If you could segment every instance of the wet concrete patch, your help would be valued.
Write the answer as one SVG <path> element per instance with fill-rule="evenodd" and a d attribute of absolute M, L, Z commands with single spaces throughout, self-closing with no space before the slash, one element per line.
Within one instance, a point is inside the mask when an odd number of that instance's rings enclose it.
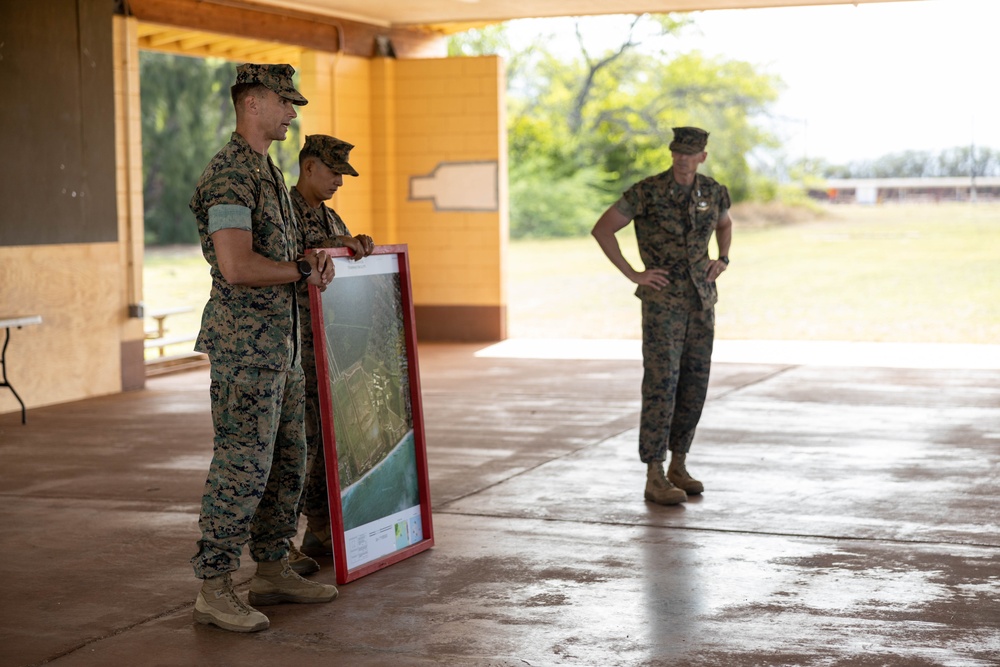
<path fill-rule="evenodd" d="M 998 609 L 1000 414 L 997 373 L 805 368 L 717 363 L 704 419 L 688 467 L 706 483 L 706 493 L 679 507 L 661 507 L 643 501 L 644 468 L 635 460 L 640 364 L 620 361 L 468 360 L 472 349 L 443 347 L 422 358 L 436 547 L 343 587 L 333 604 L 268 606 L 272 629 L 247 637 L 190 622 L 197 585 L 189 569 L 204 471 L 197 464 L 210 450 L 204 373 L 155 381 L 147 392 L 45 409 L 47 418 L 16 432 L 14 416 L 0 415 L 0 431 L 20 438 L 0 448 L 0 493 L 5 499 L 0 547 L 7 557 L 11 601 L 3 610 L 0 661 L 5 664 L 118 665 L 348 664 L 353 667 L 449 665 L 753 666 L 982 666 L 1000 664 Z M 315 578 L 330 584 L 335 576 L 328 558 Z M 245 595 L 249 564 L 236 576 Z"/>

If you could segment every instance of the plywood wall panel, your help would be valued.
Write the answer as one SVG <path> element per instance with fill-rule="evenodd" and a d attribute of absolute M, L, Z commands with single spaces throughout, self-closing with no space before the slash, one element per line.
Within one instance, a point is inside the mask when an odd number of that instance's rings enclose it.
<path fill-rule="evenodd" d="M 115 393 L 121 391 L 120 330 L 123 315 L 119 301 L 119 247 L 114 243 L 0 247 L 0 315 L 42 315 L 43 324 L 12 331 L 7 354 L 7 377 L 29 408 Z M 7 388 L 0 388 L 0 413 L 18 411 L 20 407 Z"/>

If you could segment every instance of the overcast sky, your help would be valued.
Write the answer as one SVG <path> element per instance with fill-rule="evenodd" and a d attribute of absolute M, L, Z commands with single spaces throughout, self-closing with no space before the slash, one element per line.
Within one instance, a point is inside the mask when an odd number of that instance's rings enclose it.
<path fill-rule="evenodd" d="M 786 151 L 791 158 L 806 156 L 841 163 L 907 150 L 939 150 L 972 143 L 1000 150 L 1000 88 L 997 71 L 1000 52 L 1000 0 L 919 0 L 852 5 L 698 12 L 692 15 L 701 34 L 689 34 L 680 43 L 682 50 L 695 49 L 753 63 L 762 70 L 779 75 L 788 87 L 773 111 L 784 120 L 776 129 L 786 138 Z M 608 34 L 606 17 L 603 31 Z"/>

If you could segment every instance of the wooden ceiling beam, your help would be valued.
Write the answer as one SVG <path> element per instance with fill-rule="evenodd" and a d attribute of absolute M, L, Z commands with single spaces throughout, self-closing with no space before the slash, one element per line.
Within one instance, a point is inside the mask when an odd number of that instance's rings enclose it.
<path fill-rule="evenodd" d="M 151 22 L 183 29 L 218 33 L 271 42 L 277 42 L 324 51 L 337 52 L 364 57 L 372 57 L 376 52 L 376 38 L 382 38 L 391 42 L 396 56 L 404 58 L 422 56 L 443 38 L 442 34 L 419 29 L 391 28 L 291 11 L 258 9 L 223 0 L 128 0 L 129 13 L 143 22 Z"/>
<path fill-rule="evenodd" d="M 137 22 L 137 36 L 141 38 L 162 32 L 165 28 L 161 26 L 150 23 L 142 22 Z"/>
<path fill-rule="evenodd" d="M 150 34 L 148 37 L 148 43 L 153 47 L 157 47 L 166 44 L 179 42 L 186 37 L 189 38 L 197 34 L 191 31 L 171 29 L 161 31 L 156 34 Z"/>
<path fill-rule="evenodd" d="M 255 60 L 249 57 L 251 55 L 279 51 L 285 51 L 289 50 L 289 46 L 278 44 L 269 44 L 257 42 L 248 42 L 241 44 L 232 46 L 228 51 L 231 56 L 236 59 L 246 60 L 250 62 L 255 62 Z"/>
<path fill-rule="evenodd" d="M 194 33 L 194 36 L 180 40 L 178 45 L 182 49 L 195 49 L 202 48 L 218 40 L 218 36 L 210 33 Z"/>
<path fill-rule="evenodd" d="M 298 63 L 301 58 L 301 49 L 293 47 L 281 45 L 273 47 L 261 49 L 254 52 L 250 61 L 260 63 L 270 63 L 275 64 L 286 63 L 290 63 L 297 67 Z"/>
<path fill-rule="evenodd" d="M 234 38 L 219 38 L 207 45 L 208 51 L 228 51 L 239 47 L 249 43 L 260 43 L 253 40 L 245 40 Z"/>

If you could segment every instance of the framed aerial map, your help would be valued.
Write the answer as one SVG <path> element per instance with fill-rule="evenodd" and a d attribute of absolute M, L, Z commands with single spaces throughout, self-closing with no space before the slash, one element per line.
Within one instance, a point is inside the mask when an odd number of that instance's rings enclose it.
<path fill-rule="evenodd" d="M 377 247 L 371 255 L 355 262 L 346 248 L 324 249 L 333 259 L 337 275 L 324 292 L 311 285 L 310 296 L 335 567 L 338 584 L 346 583 L 433 547 L 432 519 L 407 248 L 403 245 Z"/>

